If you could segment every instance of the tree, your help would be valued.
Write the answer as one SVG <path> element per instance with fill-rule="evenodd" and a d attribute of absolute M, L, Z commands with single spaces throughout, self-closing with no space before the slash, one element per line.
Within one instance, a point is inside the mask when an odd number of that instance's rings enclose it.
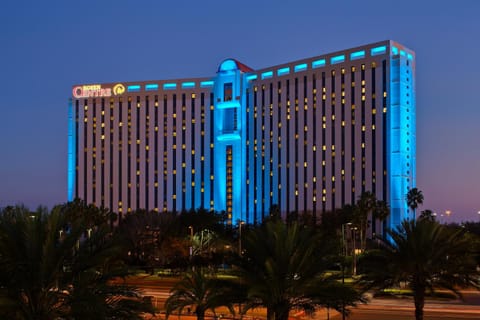
<path fill-rule="evenodd" d="M 314 228 L 294 223 L 287 225 L 282 220 L 271 220 L 260 226 L 247 232 L 243 243 L 244 253 L 236 263 L 234 270 L 240 282 L 245 287 L 247 300 L 245 310 L 258 307 L 265 307 L 267 311 L 267 319 L 272 320 L 286 320 L 292 308 L 311 312 L 318 306 L 328 306 L 340 310 L 346 305 L 352 305 L 360 297 L 354 290 L 338 281 L 334 275 L 326 273 L 327 268 L 332 266 L 332 257 L 338 252 L 335 247 L 330 248 L 321 238 Z"/>
<path fill-rule="evenodd" d="M 415 316 L 417 320 L 422 320 L 425 301 L 425 296 L 428 291 L 432 292 L 437 288 L 443 288 L 460 295 L 459 288 L 471 285 L 480 286 L 479 273 L 473 253 L 472 243 L 469 238 L 464 236 L 465 231 L 461 230 L 448 228 L 430 220 L 406 220 L 395 230 L 389 232 L 391 243 L 385 243 L 376 250 L 371 251 L 365 255 L 361 262 L 363 273 L 362 280 L 369 288 L 374 287 L 383 288 L 395 286 L 402 282 L 406 282 L 413 294 L 415 306 Z"/>
<path fill-rule="evenodd" d="M 387 202 L 382 200 L 377 200 L 373 212 L 372 217 L 373 215 L 373 224 L 375 227 L 376 223 L 376 219 L 380 220 L 382 222 L 386 220 L 390 214 L 390 208 Z"/>
<path fill-rule="evenodd" d="M 363 251 L 366 247 L 366 236 L 367 230 L 369 226 L 369 217 L 371 217 L 376 207 L 377 201 L 376 196 L 371 192 L 367 191 L 362 193 L 357 201 L 355 205 L 354 210 L 353 224 L 359 227 L 360 235 L 360 246 Z"/>
<path fill-rule="evenodd" d="M 432 210 L 426 209 L 427 210 L 423 210 L 420 214 L 419 219 L 424 219 L 432 221 L 432 222 L 436 220 L 435 214 L 434 214 Z"/>
<path fill-rule="evenodd" d="M 188 256 L 187 246 L 184 242 L 179 216 L 172 212 L 163 212 L 161 213 L 153 211 L 138 210 L 127 215 L 119 226 L 118 231 L 129 241 L 128 256 L 130 264 L 143 266 L 147 269 L 153 270 L 154 266 L 164 266 L 168 264 L 179 256 Z M 178 244 L 180 238 L 182 243 Z"/>
<path fill-rule="evenodd" d="M 208 272 L 206 268 L 195 268 L 186 273 L 182 279 L 171 289 L 171 296 L 165 301 L 167 319 L 176 309 L 180 313 L 186 308 L 193 308 L 198 320 L 203 320 L 205 317 L 205 311 L 210 310 L 215 311 L 215 308 L 222 306 L 228 307 L 231 312 L 234 313 L 233 306 L 229 299 L 228 288 L 212 274 Z"/>
<path fill-rule="evenodd" d="M 408 207 L 413 210 L 414 218 L 416 215 L 416 210 L 418 207 L 418 205 L 423 204 L 424 198 L 423 194 L 422 193 L 417 187 L 413 188 L 408 191 L 406 196 L 407 202 Z"/>
<path fill-rule="evenodd" d="M 50 213 L 44 207 L 32 212 L 22 207 L 10 208 L 0 213 L 0 294 L 0 299 L 7 304 L 8 308 L 0 308 L 0 314 L 3 318 L 24 319 L 54 319 L 59 318 L 112 319 L 122 314 L 131 319 L 138 319 L 140 312 L 152 311 L 151 304 L 145 303 L 136 288 L 113 282 L 128 274 L 120 258 L 123 248 L 120 241 L 111 234 L 108 222 L 98 225 L 90 224 L 89 220 L 71 212 L 72 206 L 56 206 Z M 96 211 L 87 216 L 92 217 L 102 213 Z M 93 206 L 88 210 L 97 210 Z"/>

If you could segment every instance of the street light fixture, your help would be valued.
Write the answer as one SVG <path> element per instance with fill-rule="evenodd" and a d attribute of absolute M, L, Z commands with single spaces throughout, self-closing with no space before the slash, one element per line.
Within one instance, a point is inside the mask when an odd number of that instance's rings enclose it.
<path fill-rule="evenodd" d="M 239 254 L 241 257 L 242 253 L 242 225 L 246 224 L 245 223 L 244 221 L 240 220 L 239 223 Z"/>
<path fill-rule="evenodd" d="M 192 257 L 193 253 L 193 234 L 194 234 L 193 230 L 193 226 L 189 226 L 188 228 L 190 231 L 190 245 L 189 250 L 190 258 Z"/>
<path fill-rule="evenodd" d="M 342 224 L 342 257 L 343 255 L 342 264 L 342 284 L 346 283 L 345 282 L 345 261 L 348 251 L 348 250 L 345 239 L 345 226 L 351 226 L 352 224 L 353 223 L 349 222 L 345 224 Z M 346 318 L 345 308 L 345 304 L 343 302 L 342 309 L 342 320 L 345 320 Z"/>
<path fill-rule="evenodd" d="M 353 276 L 356 276 L 356 270 L 357 266 L 356 265 L 356 235 L 357 227 L 354 227 L 353 230 Z"/>

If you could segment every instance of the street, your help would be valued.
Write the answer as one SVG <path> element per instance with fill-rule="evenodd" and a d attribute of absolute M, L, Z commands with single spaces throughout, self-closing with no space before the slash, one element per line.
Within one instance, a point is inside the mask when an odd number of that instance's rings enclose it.
<path fill-rule="evenodd" d="M 414 319 L 414 307 L 412 298 L 397 299 L 389 298 L 376 298 L 371 300 L 368 304 L 361 304 L 354 308 L 350 308 L 350 314 L 345 318 L 349 320 L 405 320 Z M 424 320 L 430 320 L 443 319 L 447 320 L 480 319 L 480 291 L 472 290 L 463 290 L 464 301 L 458 300 L 447 301 L 443 300 L 435 300 L 427 299 L 425 305 L 424 311 L 425 313 Z M 170 290 L 178 279 L 176 278 L 161 278 L 150 276 L 138 277 L 128 279 L 127 282 L 142 289 L 145 295 L 152 297 L 152 303 L 159 310 L 163 310 L 165 301 L 168 298 Z M 316 320 L 323 320 L 325 319 L 336 320 L 342 319 L 342 315 L 334 310 L 321 309 L 317 311 L 313 317 Z M 242 318 L 248 320 L 265 318 L 265 312 L 262 310 L 254 310 Z M 291 319 L 307 320 L 313 318 L 300 313 L 290 315 Z M 193 320 L 196 318 L 192 316 L 181 315 L 183 320 Z M 146 317 L 146 319 L 164 319 L 164 315 L 158 315 L 154 318 L 150 317 Z M 225 311 L 225 318 L 231 318 Z M 222 314 L 221 311 L 216 314 Z"/>

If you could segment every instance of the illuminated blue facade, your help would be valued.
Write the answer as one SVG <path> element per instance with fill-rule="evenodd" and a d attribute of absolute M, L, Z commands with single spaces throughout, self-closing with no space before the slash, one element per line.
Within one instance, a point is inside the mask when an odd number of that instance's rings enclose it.
<path fill-rule="evenodd" d="M 236 60 L 228 59 L 221 63 L 215 81 L 214 94 L 217 98 L 215 104 L 214 120 L 215 154 L 215 179 L 214 196 L 215 202 L 214 210 L 219 211 L 226 211 L 232 222 L 245 221 L 247 216 L 245 183 L 246 179 L 246 137 L 244 124 L 246 123 L 246 101 L 245 90 L 246 76 L 245 72 L 254 71 L 245 66 L 241 66 Z"/>
<path fill-rule="evenodd" d="M 68 106 L 68 152 L 67 175 L 67 200 L 70 201 L 74 200 L 73 194 L 74 196 L 75 180 L 75 153 L 74 149 L 76 145 L 75 138 L 75 133 L 74 129 L 75 123 L 73 115 L 73 109 L 71 99 Z"/>
<path fill-rule="evenodd" d="M 394 227 L 407 217 L 412 218 L 406 203 L 406 192 L 415 185 L 416 170 L 415 83 L 415 56 L 413 51 L 394 41 L 384 41 L 263 69 L 252 69 L 234 59 L 224 59 L 213 77 L 126 83 L 114 83 L 73 86 L 73 99 L 69 105 L 68 200 L 78 197 L 122 214 L 141 208 L 157 211 L 178 211 L 201 207 L 227 213 L 231 223 L 260 221 L 267 216 L 272 205 L 278 205 L 283 216 L 292 211 L 309 213 L 318 221 L 324 212 L 355 202 L 362 192 L 369 191 L 390 204 L 392 210 L 387 226 Z M 375 222 L 373 230 L 380 230 L 381 222 Z"/>
<path fill-rule="evenodd" d="M 414 63 L 413 54 L 395 46 L 391 46 L 390 69 L 390 95 L 389 100 L 390 111 L 387 113 L 388 117 L 388 129 L 389 135 L 387 151 L 389 159 L 387 169 L 389 173 L 390 183 L 390 192 L 388 202 L 391 208 L 391 213 L 390 228 L 400 224 L 402 220 L 407 218 L 414 219 L 416 218 L 406 205 L 406 195 L 409 189 L 416 186 L 416 115 Z"/>

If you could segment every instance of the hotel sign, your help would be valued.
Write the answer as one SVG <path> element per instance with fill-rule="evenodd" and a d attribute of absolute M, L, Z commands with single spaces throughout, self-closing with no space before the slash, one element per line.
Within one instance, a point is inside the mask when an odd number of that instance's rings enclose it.
<path fill-rule="evenodd" d="M 103 97 L 109 97 L 113 95 L 120 95 L 124 93 L 125 89 L 124 85 L 120 84 L 115 85 L 113 88 L 109 87 L 103 87 L 99 84 L 95 84 L 93 85 L 89 85 L 77 86 L 73 88 L 72 93 L 75 98 Z"/>

